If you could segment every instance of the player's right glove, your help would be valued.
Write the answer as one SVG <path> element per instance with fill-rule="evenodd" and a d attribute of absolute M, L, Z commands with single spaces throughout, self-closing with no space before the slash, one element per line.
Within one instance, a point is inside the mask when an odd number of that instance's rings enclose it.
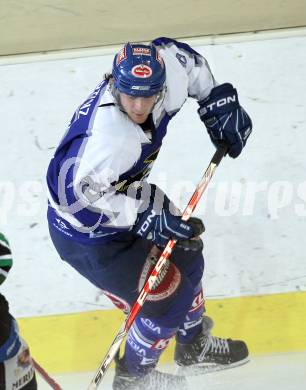
<path fill-rule="evenodd" d="M 234 158 L 240 154 L 248 138 L 252 131 L 252 122 L 249 116 L 243 108 L 239 104 L 237 92 L 230 83 L 225 83 L 213 88 L 208 98 L 205 99 L 199 102 L 200 107 L 198 111 L 200 118 L 204 123 L 211 139 L 215 146 L 217 147 L 221 144 L 226 144 L 228 147 L 228 154 Z"/>
<path fill-rule="evenodd" d="M 137 235 L 143 238 L 149 239 L 159 247 L 165 247 L 167 243 L 170 239 L 178 239 L 177 246 L 189 250 L 195 251 L 202 250 L 203 246 L 203 242 L 198 236 L 203 233 L 205 229 L 203 222 L 199 218 L 191 217 L 187 222 L 182 221 L 181 217 L 172 213 L 169 206 L 172 205 L 169 199 L 165 195 L 164 205 L 162 208 L 158 206 L 151 201 L 148 208 L 144 212 L 140 213 L 133 228 L 133 232 Z"/>

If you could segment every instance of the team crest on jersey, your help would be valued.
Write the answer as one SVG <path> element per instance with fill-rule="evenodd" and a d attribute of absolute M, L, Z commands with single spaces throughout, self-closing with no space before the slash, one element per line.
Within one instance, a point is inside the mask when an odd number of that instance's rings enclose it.
<path fill-rule="evenodd" d="M 124 46 L 119 52 L 117 55 L 116 64 L 118 65 L 124 60 L 127 58 L 126 55 L 126 47 Z"/>
<path fill-rule="evenodd" d="M 133 49 L 132 54 L 135 55 L 142 55 L 151 56 L 151 50 L 149 48 L 137 47 L 133 47 Z"/>
<path fill-rule="evenodd" d="M 121 192 L 119 193 L 126 192 L 129 188 L 129 187 L 133 190 L 140 188 L 142 183 L 141 183 L 149 174 L 158 155 L 160 148 L 159 146 L 157 150 L 156 150 L 152 153 L 144 160 L 144 164 L 145 164 L 141 171 L 138 172 L 132 176 L 131 176 L 127 179 L 122 180 L 119 182 L 113 182 L 111 186 L 115 186 L 116 192 Z"/>
<path fill-rule="evenodd" d="M 137 65 L 133 67 L 131 72 L 133 76 L 134 76 L 138 78 L 147 78 L 151 76 L 152 74 L 152 69 L 148 65 L 140 64 L 142 65 Z"/>

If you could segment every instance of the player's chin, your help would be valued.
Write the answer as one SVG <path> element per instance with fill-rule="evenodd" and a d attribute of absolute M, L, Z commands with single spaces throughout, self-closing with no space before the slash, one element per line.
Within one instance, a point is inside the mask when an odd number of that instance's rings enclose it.
<path fill-rule="evenodd" d="M 131 112 L 130 117 L 135 123 L 140 124 L 144 123 L 146 120 L 148 116 L 147 114 L 140 114 L 142 115 L 132 113 Z"/>

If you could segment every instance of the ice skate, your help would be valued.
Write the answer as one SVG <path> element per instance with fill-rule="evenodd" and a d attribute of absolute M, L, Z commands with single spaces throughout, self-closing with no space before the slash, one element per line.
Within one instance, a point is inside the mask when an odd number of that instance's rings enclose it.
<path fill-rule="evenodd" d="M 174 375 L 160 372 L 154 369 L 144 376 L 134 376 L 129 374 L 125 363 L 123 358 L 119 359 L 118 355 L 115 359 L 116 364 L 115 375 L 113 383 L 113 390 L 181 390 L 186 390 L 188 389 L 186 380 L 184 376 Z"/>
<path fill-rule="evenodd" d="M 189 344 L 176 343 L 174 358 L 176 363 L 178 366 L 177 375 L 195 375 L 204 374 L 210 372 L 217 371 L 242 365 L 248 362 L 248 349 L 245 342 L 238 340 L 226 339 L 215 337 L 210 334 L 210 330 L 213 325 L 213 321 L 205 315 L 202 320 L 202 332 L 194 338 L 194 340 Z"/>

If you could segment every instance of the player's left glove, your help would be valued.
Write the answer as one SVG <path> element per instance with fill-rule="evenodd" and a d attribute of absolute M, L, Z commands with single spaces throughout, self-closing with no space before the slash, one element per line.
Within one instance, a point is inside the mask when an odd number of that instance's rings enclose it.
<path fill-rule="evenodd" d="M 204 123 L 211 139 L 216 147 L 225 143 L 228 147 L 228 154 L 235 159 L 241 152 L 246 143 L 247 140 L 252 131 L 252 122 L 249 116 L 243 108 L 239 104 L 237 92 L 230 83 L 225 83 L 213 88 L 208 98 L 205 99 L 199 102 L 200 107 L 198 110 L 199 116 Z"/>

